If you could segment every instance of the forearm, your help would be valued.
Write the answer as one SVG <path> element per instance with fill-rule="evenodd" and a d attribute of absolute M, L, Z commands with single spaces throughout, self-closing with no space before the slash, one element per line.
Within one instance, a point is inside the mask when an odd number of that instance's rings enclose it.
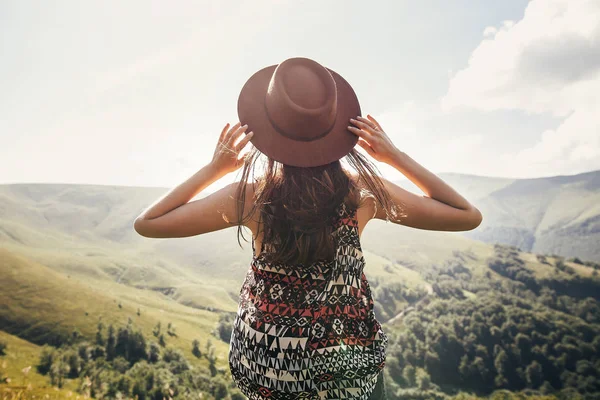
<path fill-rule="evenodd" d="M 390 165 L 403 174 L 417 186 L 429 197 L 459 209 L 466 210 L 473 208 L 471 204 L 440 178 L 428 170 L 399 149 L 393 156 Z"/>
<path fill-rule="evenodd" d="M 207 187 L 222 177 L 223 173 L 218 170 L 212 163 L 209 163 L 185 181 L 170 191 L 138 216 L 138 219 L 153 219 L 161 216 L 187 203 Z"/>

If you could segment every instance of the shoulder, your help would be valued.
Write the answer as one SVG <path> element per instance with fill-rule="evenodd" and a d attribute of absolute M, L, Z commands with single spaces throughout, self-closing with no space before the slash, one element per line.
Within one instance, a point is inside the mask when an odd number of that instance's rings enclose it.
<path fill-rule="evenodd" d="M 367 222 L 375 217 L 377 210 L 377 205 L 376 200 L 364 181 L 357 173 L 347 171 L 349 177 L 359 193 L 359 205 L 357 209 L 357 218 L 359 225 L 359 231 L 362 231 Z"/>
<path fill-rule="evenodd" d="M 227 200 L 225 204 L 221 206 L 223 209 L 226 220 L 231 221 L 235 225 L 243 225 L 251 229 L 256 225 L 254 221 L 255 219 L 254 214 L 256 213 L 254 200 L 256 183 L 240 181 L 236 181 L 226 185 L 221 190 Z M 243 205 L 241 221 L 238 214 L 239 210 L 239 205 Z"/>

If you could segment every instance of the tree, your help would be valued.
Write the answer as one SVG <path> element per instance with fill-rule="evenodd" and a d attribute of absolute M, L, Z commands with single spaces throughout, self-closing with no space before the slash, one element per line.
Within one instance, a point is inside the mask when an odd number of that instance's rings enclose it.
<path fill-rule="evenodd" d="M 116 348 L 115 350 L 116 343 L 116 339 L 114 329 L 111 323 L 108 328 L 108 336 L 106 342 L 106 359 L 110 361 L 113 360 L 116 354 Z"/>
<path fill-rule="evenodd" d="M 519 350 L 519 353 L 521 360 L 524 364 L 529 362 L 531 359 L 531 345 L 532 345 L 530 337 L 527 335 L 522 333 L 518 333 L 515 338 L 515 341 Z"/>
<path fill-rule="evenodd" d="M 104 326 L 102 322 L 101 321 L 97 324 L 96 343 L 99 346 L 105 346 L 106 343 L 104 338 L 103 333 Z"/>
<path fill-rule="evenodd" d="M 83 365 L 83 362 L 75 350 L 70 350 L 64 357 L 68 366 L 67 376 L 72 379 L 78 377 Z"/>
<path fill-rule="evenodd" d="M 153 335 L 158 338 L 160 336 L 161 332 L 161 322 L 159 321 L 156 325 L 153 330 Z"/>
<path fill-rule="evenodd" d="M 117 339 L 115 347 L 115 351 L 116 355 L 121 356 L 127 360 L 129 360 L 129 329 L 125 328 L 119 328 L 117 335 Z"/>
<path fill-rule="evenodd" d="M 231 393 L 230 391 L 230 396 L 231 400 L 246 400 L 246 396 L 244 396 L 242 392 L 238 389 L 234 389 Z"/>
<path fill-rule="evenodd" d="M 554 392 L 554 388 L 552 386 L 548 381 L 544 381 L 542 385 L 540 386 L 539 390 L 540 390 L 542 394 L 546 394 L 546 395 L 551 393 Z"/>
<path fill-rule="evenodd" d="M 74 328 L 71 334 L 71 336 L 69 342 L 71 344 L 77 343 L 83 336 L 82 335 L 80 331 L 76 328 Z"/>
<path fill-rule="evenodd" d="M 124 374 L 130 367 L 130 363 L 124 358 L 120 356 L 118 356 L 113 360 L 112 365 L 113 369 L 118 372 L 122 374 Z"/>
<path fill-rule="evenodd" d="M 68 374 L 70 370 L 69 365 L 64 361 L 62 357 L 57 357 L 50 368 L 49 373 L 52 386 L 57 386 L 58 388 L 62 388 L 64 384 L 64 379 Z"/>
<path fill-rule="evenodd" d="M 43 375 L 49 373 L 51 367 L 57 354 L 56 350 L 52 347 L 45 345 L 42 350 L 40 355 L 40 359 L 39 363 L 37 367 L 38 372 Z"/>
<path fill-rule="evenodd" d="M 211 374 L 213 377 L 217 375 L 218 371 L 216 367 L 216 361 L 215 350 L 214 346 L 211 346 L 209 351 L 207 355 L 207 357 L 209 364 L 209 370 Z"/>
<path fill-rule="evenodd" d="M 416 380 L 416 385 L 419 389 L 424 390 L 428 390 L 430 387 L 431 383 L 431 379 L 428 373 L 422 368 L 418 368 L 417 367 L 415 376 Z"/>
<path fill-rule="evenodd" d="M 156 363 L 161 360 L 160 359 L 160 349 L 159 345 L 155 342 L 151 341 L 149 345 L 148 354 L 148 360 L 152 363 Z"/>
<path fill-rule="evenodd" d="M 176 331 L 176 327 L 170 322 L 168 324 L 167 330 L 167 334 L 170 336 L 177 337 Z"/>
<path fill-rule="evenodd" d="M 528 387 L 534 388 L 538 388 L 542 384 L 543 380 L 542 366 L 536 361 L 534 361 L 526 368 L 525 373 Z"/>
<path fill-rule="evenodd" d="M 497 376 L 495 382 L 497 387 L 503 387 L 507 385 L 507 380 L 505 377 L 509 372 L 510 365 L 509 364 L 509 360 L 508 356 L 504 350 L 505 349 L 501 349 L 495 358 L 494 365 L 497 372 Z"/>
<path fill-rule="evenodd" d="M 165 349 L 162 357 L 164 362 L 169 363 L 169 369 L 173 374 L 178 375 L 185 371 L 190 369 L 188 362 L 179 349 L 172 348 L 170 347 Z"/>
<path fill-rule="evenodd" d="M 233 326 L 233 317 L 228 314 L 220 314 L 219 321 L 217 325 L 217 332 L 219 337 L 223 342 L 228 343 L 230 342 Z"/>
<path fill-rule="evenodd" d="M 409 387 L 412 387 L 416 385 L 416 372 L 415 367 L 409 364 L 404 367 L 403 372 L 403 377 Z"/>
<path fill-rule="evenodd" d="M 212 342 L 210 338 L 208 338 L 206 344 L 205 350 L 206 350 L 205 354 L 209 355 L 210 350 L 213 346 Z"/>
<path fill-rule="evenodd" d="M 218 378 L 213 381 L 213 385 L 212 394 L 214 395 L 215 399 L 225 399 L 228 395 L 228 389 L 227 384 L 222 378 Z"/>
<path fill-rule="evenodd" d="M 192 353 L 195 357 L 199 358 L 203 355 L 202 354 L 200 350 L 200 342 L 196 339 L 194 339 L 192 343 Z"/>

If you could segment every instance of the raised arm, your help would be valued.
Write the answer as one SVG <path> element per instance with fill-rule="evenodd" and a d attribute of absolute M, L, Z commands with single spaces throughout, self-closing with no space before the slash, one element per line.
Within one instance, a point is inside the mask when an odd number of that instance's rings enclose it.
<path fill-rule="evenodd" d="M 242 126 L 238 123 L 230 129 L 228 123 L 223 129 L 218 141 L 212 161 L 206 165 L 188 179 L 164 195 L 140 214 L 134 222 L 134 229 L 142 236 L 154 238 L 167 238 L 192 236 L 215 231 L 237 225 L 235 194 L 240 182 L 233 183 L 199 200 L 189 201 L 203 190 L 217 180 L 239 168 L 244 162 L 237 157 L 252 137 L 253 133 L 244 134 L 246 126 Z"/>
<path fill-rule="evenodd" d="M 440 178 L 419 164 L 405 153 L 396 148 L 376 120 L 370 114 L 367 119 L 360 116 L 349 121 L 354 125 L 347 129 L 359 136 L 359 144 L 370 155 L 378 161 L 387 163 L 402 173 L 423 191 L 426 195 L 416 195 L 383 178 L 384 185 L 394 202 L 402 207 L 402 216 L 392 219 L 391 222 L 425 230 L 450 231 L 465 231 L 475 229 L 482 222 L 482 215 L 480 211 Z M 375 209 L 372 218 L 386 219 L 385 211 L 381 209 Z"/>

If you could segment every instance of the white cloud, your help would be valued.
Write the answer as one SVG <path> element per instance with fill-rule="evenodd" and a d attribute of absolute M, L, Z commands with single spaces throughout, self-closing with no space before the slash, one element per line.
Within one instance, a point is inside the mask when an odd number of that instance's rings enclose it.
<path fill-rule="evenodd" d="M 442 107 L 445 112 L 465 107 L 484 111 L 507 110 L 522 110 L 526 112 L 564 117 L 562 123 L 554 129 L 542 133 L 539 142 L 517 154 L 502 156 L 516 175 L 525 168 L 533 168 L 541 174 L 549 170 L 559 173 L 576 173 L 600 167 L 600 3 L 595 0 L 532 0 L 525 11 L 523 19 L 517 22 L 505 21 L 500 28 L 490 27 L 485 29 L 482 41 L 472 54 L 466 68 L 458 72 L 451 80 L 447 94 L 442 101 Z"/>
<path fill-rule="evenodd" d="M 522 174 L 524 167 L 530 176 L 548 176 L 547 172 L 550 166 L 561 174 L 569 175 L 599 168 L 598 160 L 600 155 L 600 133 L 598 121 L 599 109 L 579 109 L 571 114 L 557 129 L 544 131 L 538 143 L 515 154 L 506 154 L 501 157 L 501 162 L 505 163 L 509 176 L 517 176 Z"/>
<path fill-rule="evenodd" d="M 478 150 L 484 145 L 484 134 L 467 132 L 462 127 L 446 126 L 441 130 L 433 128 L 431 124 L 434 119 L 442 114 L 437 103 L 417 103 L 410 101 L 392 107 L 374 116 L 396 146 L 426 168 L 434 173 L 449 172 L 477 173 L 483 170 L 492 171 L 494 161 Z M 378 168 L 388 179 L 397 180 L 405 179 L 404 175 L 390 166 L 379 163 Z M 474 165 L 478 165 L 478 171 L 474 171 Z"/>
<path fill-rule="evenodd" d="M 498 31 L 496 27 L 491 26 L 487 26 L 489 27 L 486 27 L 483 33 L 483 36 L 486 37 L 493 37 L 497 32 Z"/>

